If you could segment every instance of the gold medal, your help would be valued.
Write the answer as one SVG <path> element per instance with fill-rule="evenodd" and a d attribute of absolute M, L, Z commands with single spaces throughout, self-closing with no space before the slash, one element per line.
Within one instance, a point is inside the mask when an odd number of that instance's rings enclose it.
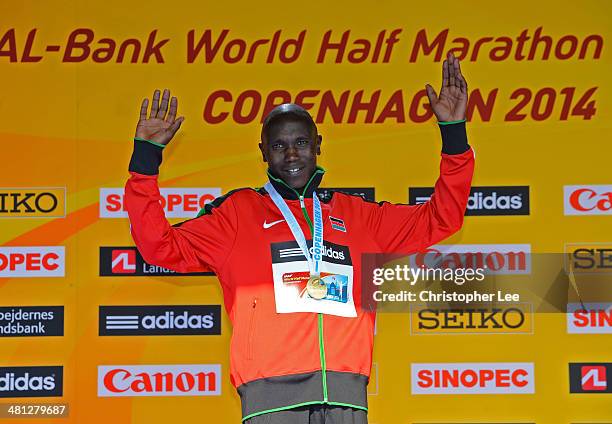
<path fill-rule="evenodd" d="M 327 294 L 327 287 L 324 283 L 319 276 L 311 276 L 306 286 L 309 296 L 315 299 L 319 300 L 325 298 Z"/>

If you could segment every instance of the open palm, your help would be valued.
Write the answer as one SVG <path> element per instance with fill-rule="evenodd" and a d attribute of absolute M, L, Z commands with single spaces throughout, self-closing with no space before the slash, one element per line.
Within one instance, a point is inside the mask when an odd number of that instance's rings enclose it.
<path fill-rule="evenodd" d="M 180 117 L 176 120 L 176 116 L 178 105 L 178 101 L 176 97 L 172 97 L 169 102 L 170 92 L 168 89 L 164 89 L 161 104 L 159 103 L 160 93 L 159 89 L 154 91 L 150 114 L 147 116 L 149 102 L 148 98 L 143 99 L 140 111 L 140 118 L 136 130 L 136 136 L 148 140 L 165 145 L 171 140 L 180 127 L 185 117 Z"/>
<path fill-rule="evenodd" d="M 459 59 L 455 58 L 453 54 L 449 52 L 446 60 L 443 61 L 443 79 L 439 97 L 429 84 L 426 85 L 426 90 L 432 110 L 439 121 L 455 121 L 465 119 L 466 115 L 466 109 L 468 96 L 467 91 L 467 84 L 461 72 Z"/>

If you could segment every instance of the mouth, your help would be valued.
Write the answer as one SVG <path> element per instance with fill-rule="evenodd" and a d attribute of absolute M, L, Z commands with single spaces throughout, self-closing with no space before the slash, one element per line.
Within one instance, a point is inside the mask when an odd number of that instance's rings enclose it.
<path fill-rule="evenodd" d="M 297 167 L 288 168 L 284 169 L 284 172 L 290 176 L 295 176 L 299 175 L 304 168 L 305 167 L 299 167 L 295 166 Z"/>

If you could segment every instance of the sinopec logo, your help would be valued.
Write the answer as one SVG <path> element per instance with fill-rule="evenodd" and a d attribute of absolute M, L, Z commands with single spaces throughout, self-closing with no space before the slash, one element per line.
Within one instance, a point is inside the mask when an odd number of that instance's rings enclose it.
<path fill-rule="evenodd" d="M 612 393 L 612 363 L 569 363 L 570 393 L 582 393 L 605 394 Z"/>
<path fill-rule="evenodd" d="M 527 244 L 480 244 L 468 245 L 458 244 L 454 245 L 436 245 L 415 254 L 411 258 L 414 267 L 439 268 L 483 268 L 487 274 L 529 274 L 531 270 L 531 246 Z"/>
<path fill-rule="evenodd" d="M 411 380 L 412 394 L 531 394 L 535 393 L 534 363 L 412 363 L 411 368 Z"/>
<path fill-rule="evenodd" d="M 0 277 L 64 277 L 65 273 L 65 246 L 29 246 L 27 247 L 0 247 Z"/>
<path fill-rule="evenodd" d="M 45 336 L 62 336 L 64 333 L 64 306 L 10 306 L 8 307 L 0 307 L 0 337 L 22 337 Z"/>
<path fill-rule="evenodd" d="M 423 305 L 411 305 L 411 334 L 528 334 L 533 333 L 532 306 L 526 303 L 516 303 L 497 307 L 466 309 L 459 308 L 455 309 L 447 307 L 439 308 Z"/>
<path fill-rule="evenodd" d="M 566 272 L 572 272 L 576 274 L 590 273 L 608 274 L 612 274 L 612 243 L 569 243 L 564 245 L 565 261 L 565 268 Z"/>
<path fill-rule="evenodd" d="M 99 336 L 122 335 L 221 335 L 221 305 L 148 305 L 146 306 L 99 306 Z"/>
<path fill-rule="evenodd" d="M 120 396 L 124 397 L 145 396 L 198 396 L 221 395 L 221 364 L 207 364 L 199 365 L 187 364 L 183 365 L 109 365 L 98 366 L 98 397 L 111 397 Z"/>
<path fill-rule="evenodd" d="M 598 334 L 612 334 L 612 303 L 571 303 L 567 305 L 567 333 Z"/>
<path fill-rule="evenodd" d="M 472 187 L 470 193 L 465 214 L 467 216 L 494 215 L 529 215 L 530 211 L 530 205 L 529 186 L 483 186 L 479 187 Z M 434 191 L 434 187 L 417 187 L 413 188 L 409 188 L 409 204 L 413 205 L 423 203 L 429 200 Z"/>
<path fill-rule="evenodd" d="M 126 247 L 100 247 L 99 276 L 123 276 L 127 277 L 134 276 L 198 276 L 215 275 L 211 272 L 178 273 L 160 266 L 149 264 L 142 258 L 136 247 Z"/>
<path fill-rule="evenodd" d="M 31 367 L 0 367 L 0 398 L 42 397 L 53 397 L 62 396 L 63 392 L 63 366 L 33 366 Z"/>
<path fill-rule="evenodd" d="M 565 215 L 612 215 L 612 185 L 569 185 L 564 187 L 564 211 Z"/>
<path fill-rule="evenodd" d="M 206 203 L 210 202 L 221 195 L 221 188 L 160 188 L 161 199 L 161 203 L 167 218 L 195 218 Z M 100 218 L 124 218 L 128 217 L 123 200 L 124 194 L 124 188 L 100 188 Z"/>
<path fill-rule="evenodd" d="M 66 213 L 66 187 L 51 187 L 49 188 L 0 188 L 0 217 L 19 218 L 33 217 L 42 218 L 64 217 Z"/>

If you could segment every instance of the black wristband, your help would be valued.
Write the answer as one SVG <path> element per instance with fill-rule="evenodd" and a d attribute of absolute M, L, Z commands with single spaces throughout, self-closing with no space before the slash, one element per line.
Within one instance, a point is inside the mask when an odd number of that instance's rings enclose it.
<path fill-rule="evenodd" d="M 465 122 L 456 123 L 445 125 L 439 125 L 442 138 L 442 153 L 453 155 L 456 154 L 460 154 L 466 152 L 470 147 L 467 141 Z"/>
<path fill-rule="evenodd" d="M 134 148 L 129 165 L 129 171 L 145 175 L 157 175 L 159 172 L 159 167 L 162 161 L 162 152 L 163 148 L 148 142 L 136 140 L 134 140 Z"/>

